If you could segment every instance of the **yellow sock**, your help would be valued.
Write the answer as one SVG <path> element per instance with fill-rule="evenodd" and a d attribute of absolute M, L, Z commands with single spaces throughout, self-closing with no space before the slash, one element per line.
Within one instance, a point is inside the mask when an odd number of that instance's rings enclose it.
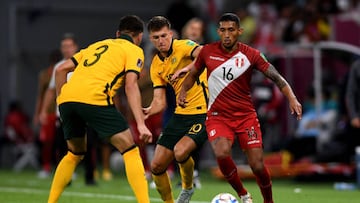
<path fill-rule="evenodd" d="M 56 170 L 55 173 L 52 183 L 48 200 L 48 203 L 56 203 L 58 200 L 61 194 L 64 190 L 65 188 L 71 180 L 74 171 L 79 162 L 83 159 L 83 155 L 74 155 L 73 153 L 69 152 L 62 158 L 62 159 L 58 165 Z"/>
<path fill-rule="evenodd" d="M 123 156 L 127 178 L 128 181 L 137 199 L 138 203 L 149 203 L 150 201 L 148 189 L 148 183 L 145 176 L 145 172 L 142 160 L 141 159 L 138 147 L 136 147 L 131 150 L 126 152 Z"/>
<path fill-rule="evenodd" d="M 177 164 L 179 165 L 181 178 L 182 184 L 182 188 L 185 189 L 191 189 L 193 186 L 193 177 L 194 165 L 194 161 L 191 156 L 186 160 L 187 161 Z"/>
<path fill-rule="evenodd" d="M 165 203 L 174 203 L 174 199 L 172 194 L 172 190 L 170 182 L 170 179 L 167 173 L 168 172 L 166 172 L 159 175 L 156 175 L 152 174 L 152 177 L 156 185 L 157 190 L 159 193 L 162 199 Z"/>

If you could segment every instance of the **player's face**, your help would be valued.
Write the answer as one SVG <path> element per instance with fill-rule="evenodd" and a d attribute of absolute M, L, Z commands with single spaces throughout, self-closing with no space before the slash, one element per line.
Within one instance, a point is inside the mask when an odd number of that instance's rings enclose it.
<path fill-rule="evenodd" d="M 78 48 L 78 47 L 74 41 L 75 40 L 69 39 L 64 39 L 63 41 L 62 39 L 61 46 L 61 51 L 63 55 L 64 59 L 68 59 L 70 58 L 77 52 Z"/>
<path fill-rule="evenodd" d="M 151 31 L 149 34 L 150 40 L 153 44 L 157 50 L 163 53 L 167 53 L 170 48 L 172 40 L 173 34 L 171 30 L 168 27 L 164 26 L 163 28 L 158 31 Z"/>
<path fill-rule="evenodd" d="M 217 31 L 220 37 L 223 48 L 230 51 L 233 50 L 234 46 L 238 41 L 238 37 L 241 35 L 242 31 L 242 29 L 237 26 L 235 22 L 231 21 L 224 21 L 219 23 L 219 27 Z"/>

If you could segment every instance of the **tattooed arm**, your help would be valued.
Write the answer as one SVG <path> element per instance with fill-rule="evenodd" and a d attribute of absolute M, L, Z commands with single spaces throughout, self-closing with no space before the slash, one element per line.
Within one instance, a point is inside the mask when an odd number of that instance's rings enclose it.
<path fill-rule="evenodd" d="M 302 114 L 302 107 L 298 100 L 297 99 L 292 89 L 288 83 L 280 74 L 275 68 L 273 65 L 270 65 L 269 67 L 264 73 L 265 76 L 273 81 L 282 92 L 287 98 L 289 102 L 289 106 L 291 113 L 292 114 L 296 113 L 298 121 L 299 119 L 300 121 Z"/>

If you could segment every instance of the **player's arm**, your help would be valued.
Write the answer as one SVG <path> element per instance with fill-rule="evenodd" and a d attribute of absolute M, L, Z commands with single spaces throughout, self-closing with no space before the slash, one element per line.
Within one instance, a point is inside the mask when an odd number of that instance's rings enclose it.
<path fill-rule="evenodd" d="M 55 77 L 56 91 L 57 95 L 59 95 L 62 87 L 66 82 L 67 80 L 67 74 L 70 72 L 74 71 L 74 70 L 76 66 L 73 60 L 72 59 L 68 59 L 56 69 L 55 73 Z"/>
<path fill-rule="evenodd" d="M 162 112 L 167 107 L 166 98 L 166 88 L 164 87 L 156 87 L 155 89 L 154 87 L 153 98 L 153 99 L 149 107 L 145 108 L 144 107 L 144 112 L 146 115 L 148 117 L 155 114 Z"/>
<path fill-rule="evenodd" d="M 289 102 L 289 105 L 291 113 L 292 114 L 296 113 L 297 114 L 297 118 L 298 120 L 301 119 L 302 113 L 302 107 L 298 100 L 297 99 L 292 89 L 288 83 L 280 74 L 275 68 L 274 66 L 270 64 L 268 69 L 264 72 L 264 75 L 273 81 L 282 92 L 287 98 Z"/>
<path fill-rule="evenodd" d="M 193 50 L 193 51 L 191 55 L 192 59 L 193 57 L 194 59 L 191 63 L 179 70 L 175 72 L 173 76 L 171 77 L 171 81 L 173 81 L 177 79 L 177 78 L 181 78 L 185 76 L 194 66 L 195 62 L 195 60 L 199 54 L 203 46 L 199 46 L 197 47 Z"/>
<path fill-rule="evenodd" d="M 194 66 L 193 66 L 190 71 L 189 73 L 184 80 L 177 100 L 177 104 L 182 107 L 184 108 L 186 107 L 186 103 L 188 103 L 186 100 L 187 91 L 193 86 L 195 82 L 199 77 L 203 71 L 204 71 L 205 67 L 198 69 Z"/>
<path fill-rule="evenodd" d="M 141 96 L 139 88 L 138 83 L 137 84 L 138 77 L 137 73 L 130 71 L 126 73 L 125 80 L 125 92 L 127 97 L 128 103 L 129 106 L 134 116 L 135 122 L 136 120 L 138 130 L 140 134 L 140 138 L 145 141 L 145 143 L 153 142 L 152 141 L 152 137 L 151 133 L 147 128 L 144 121 L 145 120 L 141 104 Z"/>
<path fill-rule="evenodd" d="M 55 89 L 51 88 L 47 88 L 44 95 L 42 103 L 41 110 L 39 116 L 39 120 L 42 125 L 46 124 L 47 120 L 48 111 L 49 109 L 56 97 L 56 93 Z"/>
<path fill-rule="evenodd" d="M 33 125 L 36 126 L 39 124 L 39 116 L 41 111 L 42 101 L 45 91 L 43 91 L 44 82 L 43 75 L 43 71 L 41 71 L 38 77 L 38 84 L 36 100 L 34 113 L 33 118 Z"/>

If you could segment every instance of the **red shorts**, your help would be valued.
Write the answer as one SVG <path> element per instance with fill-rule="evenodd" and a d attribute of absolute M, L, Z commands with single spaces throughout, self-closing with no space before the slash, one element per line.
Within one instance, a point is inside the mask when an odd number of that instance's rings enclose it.
<path fill-rule="evenodd" d="M 242 117 L 238 117 L 234 119 L 225 118 L 220 116 L 212 116 L 208 117 L 205 124 L 207 129 L 208 136 L 208 140 L 211 142 L 219 137 L 224 137 L 234 142 L 236 136 L 237 136 L 241 149 L 256 148 L 263 148 L 262 137 L 260 126 L 256 113 Z"/>
<path fill-rule="evenodd" d="M 153 135 L 153 139 L 152 143 L 156 143 L 156 141 L 162 130 L 162 113 L 158 113 L 149 117 L 145 120 L 145 124 Z M 140 144 L 141 141 L 140 140 L 139 133 L 137 129 L 137 124 L 135 120 L 130 122 L 130 127 L 133 133 L 133 135 L 135 143 Z"/>
<path fill-rule="evenodd" d="M 47 119 L 47 120 L 46 124 L 42 125 L 41 125 L 40 129 L 39 138 L 41 142 L 53 142 L 55 138 L 56 125 L 56 121 L 57 117 L 55 113 L 53 114 L 48 114 Z"/>

